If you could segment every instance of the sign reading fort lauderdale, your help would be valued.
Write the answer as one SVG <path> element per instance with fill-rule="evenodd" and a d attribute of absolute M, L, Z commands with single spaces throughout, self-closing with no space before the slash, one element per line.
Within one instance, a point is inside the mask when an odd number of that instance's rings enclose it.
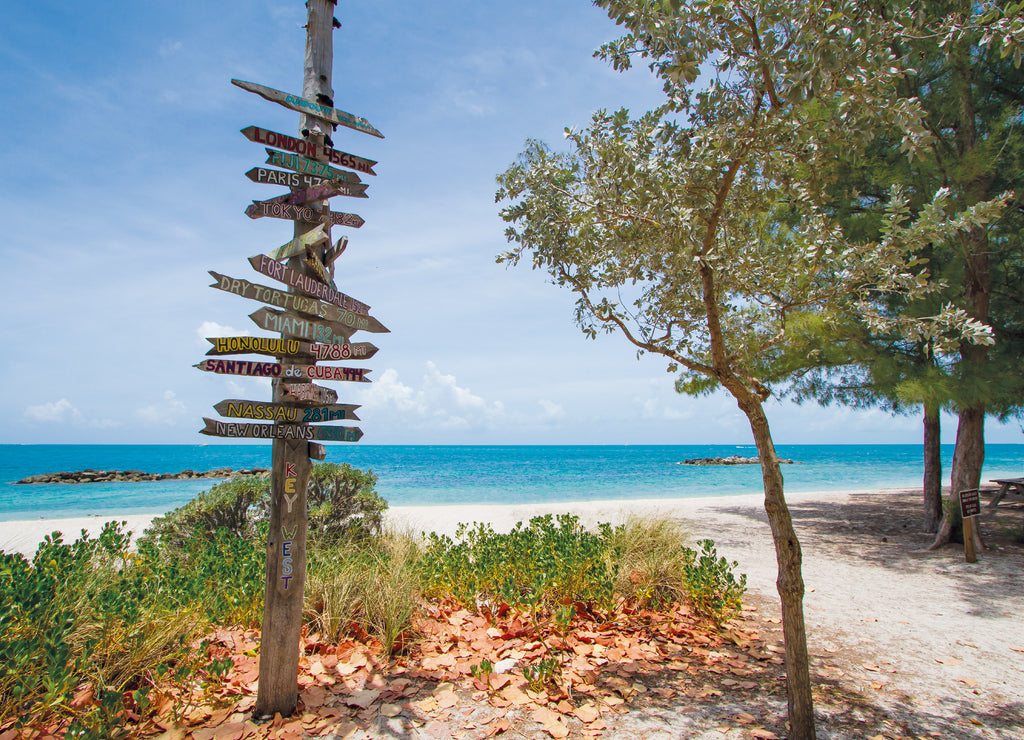
<path fill-rule="evenodd" d="M 249 126 L 241 130 L 242 134 L 252 142 L 279 149 L 313 159 L 318 157 L 317 147 L 311 142 L 253 126 Z M 375 176 L 373 166 L 378 162 L 334 149 L 325 145 L 321 150 L 330 163 Z"/>
<path fill-rule="evenodd" d="M 250 257 L 249 261 L 255 270 L 273 279 L 286 284 L 309 295 L 329 302 L 335 305 L 360 314 L 368 314 L 369 306 L 333 289 L 314 278 L 287 267 L 271 257 L 262 254 Z"/>
<path fill-rule="evenodd" d="M 294 424 L 264 424 L 223 422 L 203 417 L 206 427 L 199 432 L 210 436 L 277 439 L 308 440 L 346 442 L 357 442 L 363 435 L 359 428 L 349 427 L 313 426 Z"/>

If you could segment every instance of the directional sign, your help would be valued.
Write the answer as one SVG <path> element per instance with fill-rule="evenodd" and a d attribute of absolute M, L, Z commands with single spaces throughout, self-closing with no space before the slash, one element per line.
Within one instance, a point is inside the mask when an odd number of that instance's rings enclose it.
<path fill-rule="evenodd" d="M 241 337 L 208 337 L 207 341 L 214 345 L 206 354 L 210 356 L 237 354 L 262 354 L 274 356 L 290 356 L 312 354 L 312 344 L 292 339 L 239 336 Z"/>
<path fill-rule="evenodd" d="M 312 101 L 299 96 L 291 95 L 278 90 L 254 83 L 233 79 L 232 83 L 241 88 L 259 95 L 269 101 L 277 103 L 287 108 L 337 124 L 383 138 L 385 137 L 365 119 L 335 108 Z"/>
<path fill-rule="evenodd" d="M 309 223 L 321 222 L 355 228 L 359 228 L 366 222 L 359 215 L 340 212 L 318 212 L 308 207 L 283 204 L 272 201 L 255 201 L 245 209 L 246 215 L 253 219 L 267 216 L 277 218 L 303 221 Z"/>
<path fill-rule="evenodd" d="M 274 199 L 278 202 L 297 205 L 303 205 L 315 201 L 321 201 L 339 195 L 364 198 L 369 197 L 364 193 L 369 185 L 362 183 L 352 183 L 338 179 L 327 181 L 304 189 L 300 189 Z"/>
<path fill-rule="evenodd" d="M 255 126 L 248 126 L 240 132 L 252 142 L 298 154 L 313 159 L 318 159 L 317 147 L 311 142 L 260 128 Z M 327 146 L 323 146 L 319 149 L 331 163 L 344 167 L 375 176 L 373 166 L 378 162 L 337 150 Z"/>
<path fill-rule="evenodd" d="M 329 303 L 297 293 L 291 293 L 247 281 L 222 275 L 214 271 L 208 272 L 217 282 L 210 286 L 248 299 L 255 300 L 283 309 L 321 316 L 328 321 L 337 322 L 353 330 L 360 330 L 375 333 L 385 333 L 390 331 L 373 317 L 337 307 Z M 370 357 L 378 349 L 372 345 L 363 343 L 368 351 L 359 356 Z M 303 344 L 301 352 L 308 352 L 308 345 Z M 252 339 L 256 342 L 256 338 L 241 337 L 237 339 Z M 263 342 L 274 341 L 282 341 L 262 339 Z"/>
<path fill-rule="evenodd" d="M 219 374 L 236 375 L 256 377 L 268 377 L 299 380 L 327 380 L 334 381 L 373 382 L 364 376 L 371 371 L 365 368 L 354 368 L 330 366 L 284 364 L 238 360 L 208 359 L 194 365 L 198 369 Z"/>
<path fill-rule="evenodd" d="M 324 266 L 330 266 L 346 249 L 348 241 L 348 237 L 343 236 L 336 242 L 334 246 L 326 250 L 323 261 Z"/>
<path fill-rule="evenodd" d="M 339 179 L 349 182 L 358 183 L 361 179 L 354 173 L 337 169 L 323 163 L 294 154 L 282 152 L 268 148 L 265 149 L 269 157 L 265 164 L 277 167 L 282 167 L 300 173 L 328 179 Z"/>
<path fill-rule="evenodd" d="M 267 167 L 260 166 L 252 168 L 244 174 L 254 182 L 262 184 L 283 185 L 291 188 L 308 187 L 326 182 L 328 178 L 288 171 L 272 169 Z"/>
<path fill-rule="evenodd" d="M 223 422 L 203 417 L 205 427 L 199 432 L 211 436 L 249 438 L 311 440 L 321 441 L 356 442 L 363 436 L 362 430 L 355 427 L 314 426 L 295 424 L 264 424 Z"/>
<path fill-rule="evenodd" d="M 297 384 L 287 384 L 283 385 L 284 395 L 284 400 L 290 402 L 301 402 L 317 404 L 334 404 L 338 399 L 337 392 L 332 389 L 327 388 L 310 383 L 301 383 Z"/>
<path fill-rule="evenodd" d="M 270 253 L 271 258 L 277 260 L 284 260 L 303 252 L 306 251 L 307 246 L 313 246 L 330 240 L 325 231 L 325 224 L 321 223 L 319 225 L 286 243 Z"/>
<path fill-rule="evenodd" d="M 348 404 L 324 404 L 319 406 L 303 408 L 281 404 L 235 399 L 228 399 L 216 404 L 214 408 L 220 416 L 232 418 L 241 418 L 280 422 L 293 422 L 311 423 L 342 420 L 347 421 L 358 421 L 359 417 L 354 412 L 360 406 Z"/>
<path fill-rule="evenodd" d="M 261 329 L 277 332 L 307 340 L 327 344 L 348 344 L 349 337 L 356 330 L 337 323 L 320 320 L 306 319 L 294 313 L 277 311 L 267 308 L 261 308 L 249 316 Z"/>
<path fill-rule="evenodd" d="M 309 295 L 331 303 L 342 308 L 361 314 L 367 314 L 370 307 L 321 283 L 314 278 L 287 267 L 267 255 L 256 255 L 249 258 L 249 262 L 256 271 L 278 281 L 286 284 Z"/>

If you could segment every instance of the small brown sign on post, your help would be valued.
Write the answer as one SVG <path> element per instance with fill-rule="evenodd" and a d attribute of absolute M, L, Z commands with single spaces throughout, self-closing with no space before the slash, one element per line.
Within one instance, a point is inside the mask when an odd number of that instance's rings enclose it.
<path fill-rule="evenodd" d="M 269 200 L 267 201 L 255 201 L 244 210 L 245 214 L 253 219 L 268 217 L 315 223 L 320 222 L 354 228 L 360 228 L 366 221 L 358 215 L 343 212 L 329 211 L 319 213 L 307 206 L 297 206 Z"/>
<path fill-rule="evenodd" d="M 960 509 L 962 517 L 965 561 L 971 563 L 977 561 L 974 538 L 975 538 L 973 517 L 980 515 L 980 489 L 972 489 L 959 492 Z"/>
<path fill-rule="evenodd" d="M 316 145 L 308 141 L 254 126 L 248 126 L 240 131 L 250 141 L 294 153 L 313 159 L 318 158 L 318 151 Z M 321 146 L 320 150 L 331 163 L 371 175 L 376 175 L 372 168 L 376 161 L 354 155 L 325 146 Z"/>

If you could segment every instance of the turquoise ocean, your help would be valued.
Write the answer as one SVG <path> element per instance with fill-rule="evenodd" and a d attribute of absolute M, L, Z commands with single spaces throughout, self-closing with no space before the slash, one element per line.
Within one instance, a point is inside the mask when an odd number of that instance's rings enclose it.
<path fill-rule="evenodd" d="M 683 459 L 734 455 L 755 456 L 754 446 L 710 445 L 662 446 L 353 446 L 328 446 L 328 462 L 345 462 L 378 474 L 378 491 L 391 505 L 514 504 L 597 500 L 726 496 L 762 491 L 759 466 L 679 466 Z M 175 473 L 189 469 L 270 467 L 270 444 L 223 445 L 0 445 L 0 521 L 139 513 L 166 513 L 217 482 L 209 480 L 125 483 L 14 485 L 14 481 L 35 474 L 87 469 L 139 470 L 151 473 Z M 780 445 L 777 452 L 797 464 L 783 466 L 787 491 L 861 490 L 920 486 L 923 472 L 919 445 Z M 983 479 L 1024 476 L 1024 444 L 988 444 Z M 943 446 L 944 476 L 947 480 L 953 445 Z"/>

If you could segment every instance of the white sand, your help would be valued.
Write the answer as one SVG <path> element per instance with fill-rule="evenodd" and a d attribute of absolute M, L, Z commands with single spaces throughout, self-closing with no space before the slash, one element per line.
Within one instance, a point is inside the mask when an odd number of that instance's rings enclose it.
<path fill-rule="evenodd" d="M 631 514 L 661 513 L 692 519 L 698 510 L 744 506 L 761 506 L 762 497 L 758 494 L 737 496 L 676 499 L 619 500 L 567 503 L 502 505 L 485 504 L 425 506 L 394 506 L 387 511 L 387 521 L 393 527 L 414 532 L 431 531 L 452 535 L 460 522 L 489 522 L 497 531 L 507 531 L 518 521 L 545 514 L 576 513 L 587 524 L 604 521 L 619 522 Z M 135 514 L 119 516 L 99 516 L 11 521 L 0 521 L 0 550 L 31 556 L 45 536 L 55 531 L 63 533 L 65 542 L 74 541 L 83 528 L 93 537 L 97 536 L 107 521 L 127 521 L 127 528 L 137 537 L 157 514 Z M 848 494 L 843 492 L 787 493 L 787 501 L 842 501 Z"/>

